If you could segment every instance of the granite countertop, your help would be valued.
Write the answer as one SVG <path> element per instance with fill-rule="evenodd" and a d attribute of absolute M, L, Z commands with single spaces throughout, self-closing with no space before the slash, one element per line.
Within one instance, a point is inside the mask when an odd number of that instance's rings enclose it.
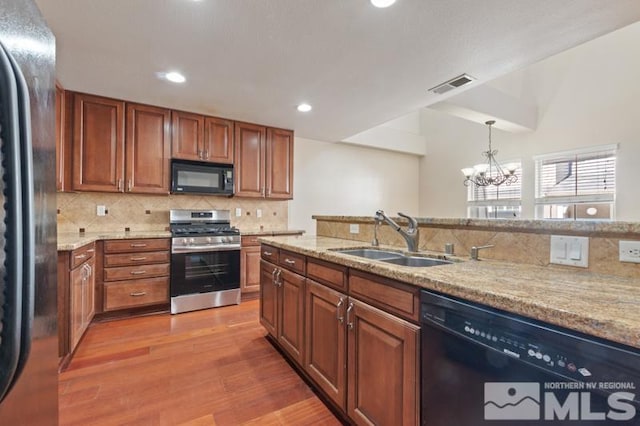
<path fill-rule="evenodd" d="M 114 239 L 162 238 L 170 238 L 172 234 L 168 231 L 146 231 L 112 232 L 104 231 L 106 232 L 68 233 L 58 233 L 57 238 L 57 251 L 63 251 L 74 250 L 88 244 L 99 240 Z M 241 235 L 246 236 L 250 236 L 254 235 L 259 236 L 297 235 L 302 235 L 305 231 L 301 230 L 266 230 L 264 231 L 241 231 Z"/>
<path fill-rule="evenodd" d="M 160 238 L 166 238 L 171 237 L 171 233 L 168 231 L 133 231 L 123 232 L 101 232 L 79 233 L 58 233 L 57 238 L 57 251 L 63 251 L 74 250 L 88 244 L 99 240 L 116 239 Z"/>
<path fill-rule="evenodd" d="M 250 231 L 245 231 L 241 230 L 241 236 L 267 236 L 290 235 L 300 235 L 304 233 L 304 230 L 272 230 Z"/>
<path fill-rule="evenodd" d="M 261 242 L 303 254 L 365 271 L 472 301 L 634 347 L 640 349 L 640 280 L 580 271 L 574 268 L 551 265 L 546 267 L 485 260 L 475 261 L 462 258 L 450 258 L 454 264 L 424 268 L 410 268 L 338 253 L 330 249 L 371 247 L 363 242 L 324 237 L 306 236 L 260 237 Z M 423 253 L 443 257 L 443 253 L 431 253 Z M 396 250 L 402 249 L 386 246 Z"/>

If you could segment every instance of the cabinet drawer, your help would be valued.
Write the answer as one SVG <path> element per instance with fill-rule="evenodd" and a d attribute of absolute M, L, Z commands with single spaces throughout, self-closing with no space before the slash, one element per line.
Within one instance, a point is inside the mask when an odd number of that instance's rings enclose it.
<path fill-rule="evenodd" d="M 347 267 L 326 262 L 312 258 L 307 258 L 306 273 L 307 277 L 341 291 L 346 292 L 347 288 Z"/>
<path fill-rule="evenodd" d="M 70 257 L 70 269 L 74 269 L 80 265 L 93 257 L 95 253 L 95 243 L 91 243 L 72 251 Z"/>
<path fill-rule="evenodd" d="M 126 266 L 159 263 L 168 263 L 170 260 L 170 255 L 169 251 L 159 251 L 157 252 L 129 253 L 123 254 L 108 254 L 104 256 L 104 267 L 111 267 Z"/>
<path fill-rule="evenodd" d="M 279 253 L 279 249 L 276 248 L 271 246 L 263 245 L 261 247 L 261 258 L 275 264 L 278 264 Z"/>
<path fill-rule="evenodd" d="M 349 277 L 349 295 L 357 298 L 388 312 L 417 323 L 419 320 L 419 288 L 385 278 L 372 275 L 355 270 L 351 270 Z"/>
<path fill-rule="evenodd" d="M 137 239 L 115 240 L 107 240 L 104 244 L 104 249 L 105 253 L 122 253 L 133 252 L 152 251 L 169 250 L 170 246 L 170 240 L 167 238 L 162 238 L 158 239 Z"/>
<path fill-rule="evenodd" d="M 260 243 L 257 239 L 261 236 L 255 235 L 251 235 L 249 236 L 241 236 L 241 245 L 242 247 L 251 246 L 256 246 L 260 245 Z"/>
<path fill-rule="evenodd" d="M 104 269 L 104 281 L 136 280 L 150 277 L 167 276 L 169 275 L 170 267 L 168 263 L 163 264 L 157 264 L 133 266 L 113 267 Z"/>
<path fill-rule="evenodd" d="M 169 279 L 170 278 L 165 277 L 141 280 L 134 282 L 106 283 L 104 287 L 104 310 L 107 311 L 169 302 L 168 301 Z"/>
<path fill-rule="evenodd" d="M 280 250 L 278 263 L 282 266 L 303 275 L 305 274 L 305 256 L 295 253 L 284 250 Z"/>

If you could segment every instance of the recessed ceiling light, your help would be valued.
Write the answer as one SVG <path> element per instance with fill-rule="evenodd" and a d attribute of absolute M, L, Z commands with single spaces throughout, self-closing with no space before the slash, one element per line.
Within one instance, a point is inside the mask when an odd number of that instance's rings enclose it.
<path fill-rule="evenodd" d="M 297 110 L 301 112 L 308 112 L 312 110 L 312 106 L 306 103 L 302 103 L 297 106 Z"/>
<path fill-rule="evenodd" d="M 165 74 L 165 79 L 171 82 L 178 83 L 182 83 L 186 81 L 186 80 L 185 76 L 178 72 L 169 72 Z"/>
<path fill-rule="evenodd" d="M 379 8 L 385 8 L 390 6 L 395 3 L 396 0 L 370 0 L 372 5 Z"/>

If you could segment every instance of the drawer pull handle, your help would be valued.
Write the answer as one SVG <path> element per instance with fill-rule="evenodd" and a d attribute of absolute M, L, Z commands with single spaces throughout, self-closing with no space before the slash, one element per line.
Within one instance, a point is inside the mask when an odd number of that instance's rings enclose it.
<path fill-rule="evenodd" d="M 147 257 L 131 257 L 130 260 L 133 261 L 143 261 L 147 259 Z"/>
<path fill-rule="evenodd" d="M 93 249 L 89 249 L 88 248 L 87 253 L 94 253 L 95 250 Z"/>
<path fill-rule="evenodd" d="M 138 297 L 145 296 L 147 294 L 146 291 L 142 291 L 140 292 L 134 292 L 130 293 L 130 296 L 133 297 Z"/>
<path fill-rule="evenodd" d="M 344 301 L 345 300 L 341 297 L 338 302 L 336 308 L 336 315 L 337 319 L 341 324 L 344 323 L 344 316 L 339 314 L 341 314 L 341 306 L 343 305 Z"/>
<path fill-rule="evenodd" d="M 86 258 L 86 254 L 79 254 L 81 255 L 77 255 L 76 254 L 75 259 L 82 259 Z"/>
<path fill-rule="evenodd" d="M 147 247 L 147 244 L 143 243 L 134 243 L 130 244 L 130 247 L 135 248 L 140 248 Z"/>
<path fill-rule="evenodd" d="M 285 261 L 284 262 L 291 265 L 295 265 L 296 262 L 293 260 L 291 260 L 287 258 L 283 260 Z"/>
<path fill-rule="evenodd" d="M 354 307 L 353 303 L 349 303 L 346 313 L 346 319 L 349 330 L 353 330 L 354 326 L 353 321 L 350 320 L 350 314 Z"/>
<path fill-rule="evenodd" d="M 269 251 L 265 251 L 262 253 L 266 256 L 272 256 L 273 253 Z"/>
<path fill-rule="evenodd" d="M 142 270 L 143 271 L 131 271 L 130 274 L 133 275 L 141 275 L 146 274 L 146 271 Z"/>

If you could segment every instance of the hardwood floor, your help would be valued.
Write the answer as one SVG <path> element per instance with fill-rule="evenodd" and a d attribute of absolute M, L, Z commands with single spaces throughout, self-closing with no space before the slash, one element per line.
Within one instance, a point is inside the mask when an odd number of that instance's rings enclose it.
<path fill-rule="evenodd" d="M 91 325 L 68 368 L 59 377 L 60 425 L 244 425 L 337 425 L 341 424 L 265 338 L 266 331 L 258 323 L 258 300 L 250 300 L 239 305 L 174 315 L 164 314 L 100 323 Z"/>

